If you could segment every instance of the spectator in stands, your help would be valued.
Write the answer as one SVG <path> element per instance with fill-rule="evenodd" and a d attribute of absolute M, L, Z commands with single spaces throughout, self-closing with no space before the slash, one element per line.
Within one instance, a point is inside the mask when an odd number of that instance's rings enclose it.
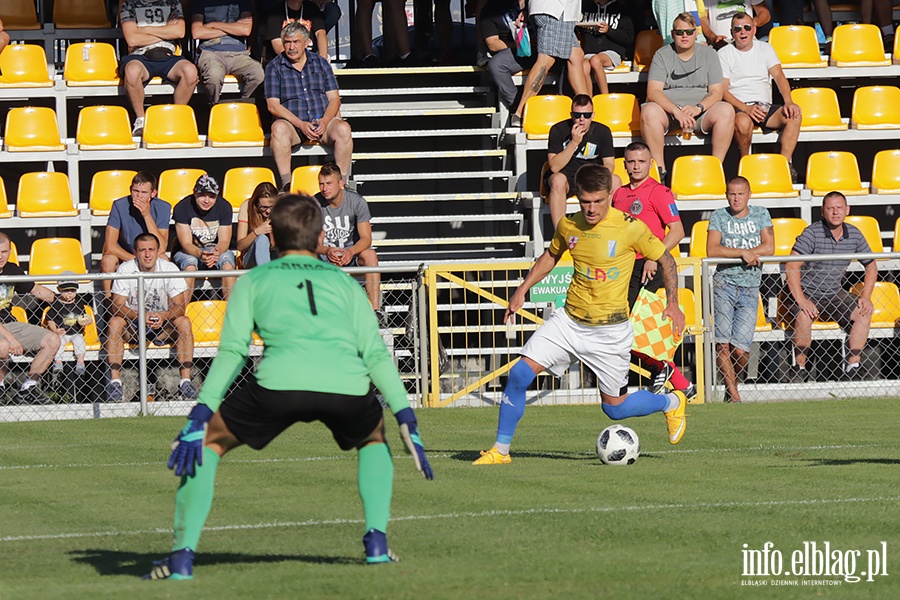
<path fill-rule="evenodd" d="M 112 204 L 105 231 L 105 241 L 100 266 L 101 273 L 114 273 L 122 262 L 135 259 L 133 240 L 139 233 L 153 233 L 161 243 L 164 249 L 168 244 L 171 204 L 157 197 L 157 179 L 151 172 L 139 171 L 132 180 L 129 195 L 116 200 Z M 109 299 L 112 280 L 103 280 L 102 285 L 105 296 Z"/>
<path fill-rule="evenodd" d="M 183 277 L 168 278 L 148 278 L 144 280 L 145 331 L 147 340 L 158 346 L 164 345 L 174 340 L 181 379 L 179 385 L 179 391 L 185 399 L 195 399 L 198 395 L 191 383 L 191 370 L 193 366 L 193 334 L 190 320 L 185 314 L 185 301 L 187 286 Z M 139 312 L 138 283 L 136 279 L 125 278 L 114 280 L 112 291 L 114 313 L 108 324 L 107 352 L 110 369 L 110 381 L 107 387 L 107 399 L 111 402 L 123 402 L 124 396 L 121 375 L 125 341 L 136 340 L 139 329 Z M 123 275 L 139 273 L 167 272 L 178 273 L 178 267 L 160 257 L 161 247 L 158 239 L 153 233 L 141 233 L 134 240 L 136 258 L 121 264 L 116 273 Z"/>
<path fill-rule="evenodd" d="M 674 43 L 659 48 L 651 63 L 647 88 L 647 101 L 642 108 L 641 115 L 643 140 L 650 147 L 652 156 L 659 167 L 663 182 L 669 183 L 664 154 L 664 137 L 672 127 L 679 127 L 688 135 L 692 132 L 712 135 L 712 154 L 723 161 L 732 141 L 734 129 L 734 109 L 727 103 L 722 101 L 724 89 L 721 66 L 716 52 L 708 46 L 696 44 L 698 29 L 694 17 L 688 13 L 680 13 L 673 22 Z"/>
<path fill-rule="evenodd" d="M 808 381 L 807 356 L 811 342 L 811 327 L 816 319 L 837 321 L 844 330 L 849 330 L 848 341 L 849 352 L 843 373 L 849 380 L 863 377 L 860 367 L 861 354 L 868 337 L 873 310 L 871 297 L 878 275 L 876 260 L 859 260 L 865 267 L 863 288 L 858 297 L 842 288 L 842 276 L 851 262 L 848 258 L 828 261 L 790 262 L 785 265 L 786 279 L 790 295 L 789 309 L 793 317 L 793 337 L 798 380 Z M 844 222 L 849 210 L 847 199 L 841 192 L 833 191 L 824 197 L 822 207 L 822 220 L 807 227 L 797 238 L 791 252 L 792 255 L 858 254 L 872 252 L 862 232 L 854 225 Z"/>
<path fill-rule="evenodd" d="M 264 80 L 264 72 L 260 63 L 250 56 L 247 40 L 253 30 L 253 0 L 192 0 L 191 36 L 199 42 L 197 64 L 199 70 L 201 86 L 211 105 L 218 103 L 226 75 L 233 75 L 239 80 L 242 99 L 250 99 Z"/>
<path fill-rule="evenodd" d="M 790 84 L 784 74 L 778 56 L 770 44 L 755 39 L 757 25 L 748 13 L 738 13 L 732 18 L 734 43 L 721 49 L 719 55 L 723 75 L 724 99 L 735 108 L 734 137 L 742 157 L 749 154 L 754 127 L 761 127 L 764 131 L 781 130 L 780 142 L 781 152 L 788 160 L 793 181 L 797 183 L 798 175 L 791 161 L 799 137 L 801 122 L 801 108 L 792 101 Z M 783 105 L 772 105 L 772 83 L 773 79 L 784 101 Z"/>
<path fill-rule="evenodd" d="M 517 56 L 517 47 L 513 31 L 526 25 L 527 18 L 524 10 L 520 8 L 518 0 L 489 0 L 482 10 L 480 22 L 485 44 L 492 56 L 487 63 L 487 68 L 497 86 L 500 99 L 511 113 L 516 110 L 518 91 L 513 80 L 513 75 L 532 66 L 535 58 Z"/>
<path fill-rule="evenodd" d="M 880 27 L 886 52 L 891 52 L 894 39 L 892 4 L 889 0 L 862 0 L 859 4 L 861 22 L 870 24 L 874 23 Z M 832 42 L 834 26 L 830 0 L 813 0 L 813 6 L 824 36 L 826 46 Z M 792 14 L 798 11 L 802 16 L 803 3 L 798 0 L 790 0 L 787 4 L 800 4 L 792 10 Z M 830 48 L 826 47 L 825 53 L 830 55 Z"/>
<path fill-rule="evenodd" d="M 176 238 L 173 259 L 180 270 L 187 271 L 210 270 L 233 271 L 236 267 L 235 253 L 229 249 L 232 235 L 233 208 L 219 193 L 219 185 L 210 175 L 201 175 L 194 186 L 194 193 L 181 200 L 173 209 Z M 223 298 L 227 299 L 234 282 L 234 277 L 222 277 Z M 188 282 L 189 293 L 186 298 L 189 302 L 193 291 L 195 279 L 191 278 Z"/>
<path fill-rule="evenodd" d="M 759 206 L 750 206 L 751 189 L 748 179 L 738 176 L 728 182 L 726 192 L 728 207 L 717 209 L 710 218 L 707 242 L 708 257 L 739 258 L 743 263 L 735 265 L 720 265 L 714 274 L 713 304 L 717 366 L 724 380 L 727 402 L 741 402 L 738 383 L 747 366 L 755 328 L 762 271 L 760 257 L 773 255 L 774 249 L 774 236 L 772 222 L 767 209 Z"/>
<path fill-rule="evenodd" d="M 707 18 L 702 21 L 702 31 L 711 46 L 719 50 L 734 41 L 732 19 L 739 15 L 746 15 L 750 23 L 757 27 L 761 27 L 771 21 L 771 14 L 764 0 L 705 0 L 707 13 Z"/>
<path fill-rule="evenodd" d="M 65 281 L 58 284 L 58 295 L 51 304 L 43 319 L 43 326 L 60 337 L 60 343 L 59 348 L 54 358 L 53 371 L 60 372 L 64 369 L 62 360 L 67 344 L 71 342 L 76 360 L 75 373 L 78 377 L 85 372 L 85 364 L 86 342 L 84 334 L 85 327 L 93 322 L 86 303 L 77 301 L 78 281 Z M 63 271 L 61 275 L 76 275 L 71 271 Z"/>
<path fill-rule="evenodd" d="M 653 234 L 662 241 L 668 251 L 675 253 L 684 234 L 684 228 L 671 190 L 650 177 L 652 161 L 649 149 L 643 142 L 637 141 L 628 145 L 624 151 L 625 167 L 630 180 L 614 192 L 612 202 L 613 207 L 644 222 Z M 658 394 L 665 393 L 666 382 L 671 382 L 674 389 L 683 391 L 689 401 L 698 394 L 696 387 L 690 383 L 672 362 L 666 363 L 645 355 L 632 351 L 632 357 L 641 360 L 651 371 L 650 392 Z M 654 293 L 665 286 L 657 261 L 648 260 L 639 254 L 636 256 L 628 290 L 628 305 L 633 307 L 642 288 Z"/>
<path fill-rule="evenodd" d="M 312 50 L 316 52 L 326 60 L 330 60 L 327 33 L 333 29 L 341 17 L 341 11 L 336 2 L 329 0 L 285 0 L 276 4 L 271 10 L 266 20 L 265 36 L 271 45 L 274 55 L 280 54 L 285 50 L 280 35 L 283 28 L 290 22 L 298 21 L 305 24 L 311 33 Z"/>
<path fill-rule="evenodd" d="M 130 53 L 121 59 L 119 68 L 126 92 L 131 103 L 136 117 L 132 135 L 142 136 L 144 123 L 144 85 L 153 77 L 159 77 L 175 85 L 173 100 L 174 104 L 187 104 L 195 89 L 198 79 L 197 70 L 193 63 L 185 57 L 176 55 L 176 50 L 185 34 L 185 23 L 180 0 L 123 0 L 120 9 L 120 25 Z"/>
<path fill-rule="evenodd" d="M 575 174 L 582 165 L 594 163 L 600 164 L 613 173 L 615 156 L 611 131 L 606 125 L 592 120 L 593 114 L 593 103 L 591 97 L 586 95 L 576 95 L 573 100 L 571 119 L 556 124 L 551 127 L 548 138 L 548 168 L 546 172 L 546 183 L 549 191 L 547 200 L 554 229 L 566 212 L 566 202 L 569 195 L 575 191 Z M 621 184 L 619 177 L 612 175 L 612 190 L 615 191 Z"/>
<path fill-rule="evenodd" d="M 26 353 L 37 353 L 31 363 L 28 375 L 12 403 L 19 404 L 50 404 L 51 400 L 39 389 L 37 382 L 50 365 L 59 347 L 60 341 L 59 336 L 41 327 L 17 321 L 11 311 L 14 295 L 30 294 L 47 304 L 54 301 L 54 293 L 44 286 L 29 282 L 3 283 L 3 276 L 21 276 L 26 274 L 18 264 L 8 262 L 11 249 L 10 238 L 4 233 L 0 232 L 0 324 L 0 385 L 0 403 L 10 403 L 6 398 L 6 387 L 4 381 L 7 370 L 6 363 L 10 355 L 22 355 Z"/>
<path fill-rule="evenodd" d="M 250 198 L 240 205 L 237 229 L 237 250 L 242 253 L 242 259 L 243 267 L 248 269 L 258 265 L 267 263 L 278 255 L 275 245 L 270 218 L 271 211 L 274 207 L 278 197 L 278 192 L 274 185 L 268 182 L 262 182 L 256 186 Z"/>
<path fill-rule="evenodd" d="M 537 59 L 526 80 L 521 100 L 515 113 L 511 118 L 511 126 L 520 128 L 525 105 L 529 98 L 539 93 L 550 69 L 558 58 L 566 60 L 568 79 L 575 95 L 590 94 L 590 87 L 584 75 L 583 65 L 584 53 L 574 31 L 575 25 L 581 15 L 581 0 L 531 0 L 529 4 L 529 13 L 536 29 Z"/>
<path fill-rule="evenodd" d="M 345 175 L 349 174 L 353 144 L 350 127 L 339 115 L 341 100 L 336 80 L 330 64 L 320 56 L 307 50 L 309 32 L 301 22 L 291 22 L 282 30 L 281 38 L 286 50 L 269 62 L 266 68 L 265 86 L 268 110 L 274 118 L 270 144 L 283 190 L 289 189 L 291 177 L 291 158 L 292 148 L 307 141 L 316 141 L 334 146 L 334 159 Z"/>
<path fill-rule="evenodd" d="M 582 17 L 579 29 L 582 33 L 582 47 L 585 54 L 584 68 L 586 83 L 590 84 L 592 72 L 601 94 L 610 93 L 605 72 L 615 69 L 624 60 L 630 60 L 633 54 L 635 34 L 631 19 L 617 0 L 584 0 L 582 7 Z"/>
<path fill-rule="evenodd" d="M 409 43 L 407 21 L 404 0 L 382 0 L 382 19 L 385 45 L 383 59 L 391 56 L 395 59 L 388 64 L 392 66 L 412 66 L 413 61 Z M 354 33 L 355 53 L 346 66 L 353 68 L 367 68 L 379 66 L 379 61 L 374 52 L 373 43 L 372 20 L 376 0 L 358 0 L 356 4 L 355 25 Z"/>
<path fill-rule="evenodd" d="M 652 0 L 651 5 L 651 9 L 657 24 L 660 33 L 663 39 L 663 45 L 671 44 L 674 40 L 672 33 L 668 28 L 668 24 L 673 22 L 678 15 L 686 12 L 695 17 L 695 23 L 699 20 L 701 26 L 706 19 L 706 15 L 700 15 L 697 9 L 697 4 L 696 0 L 686 1 L 688 0 Z M 697 42 L 703 44 L 707 42 L 702 31 L 697 34 Z"/>
<path fill-rule="evenodd" d="M 2 52 L 5 47 L 9 44 L 10 40 L 9 35 L 4 31 L 3 26 L 2 20 L 0 20 L 0 52 Z"/>
<path fill-rule="evenodd" d="M 344 188 L 343 176 L 337 164 L 328 162 L 321 169 L 318 177 L 320 193 L 315 196 L 322 208 L 324 221 L 323 228 L 325 235 L 317 250 L 321 259 L 341 267 L 378 267 L 378 257 L 372 246 L 371 216 L 365 197 L 351 190 Z M 365 287 L 373 308 L 383 322 L 383 316 L 380 309 L 380 273 L 365 273 Z"/>

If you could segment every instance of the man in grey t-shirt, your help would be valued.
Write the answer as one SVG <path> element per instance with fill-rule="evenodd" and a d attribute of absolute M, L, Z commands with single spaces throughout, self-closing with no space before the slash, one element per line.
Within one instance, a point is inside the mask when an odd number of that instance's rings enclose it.
<path fill-rule="evenodd" d="M 371 215 L 364 197 L 352 190 L 344 189 L 344 181 L 342 172 L 335 162 L 324 164 L 318 176 L 320 193 L 314 197 L 321 203 L 323 214 L 323 227 L 325 235 L 322 244 L 316 249 L 321 259 L 342 267 L 349 266 L 378 267 L 378 257 L 372 245 Z M 381 320 L 383 316 L 380 309 L 380 273 L 365 273 L 365 288 L 373 308 Z"/>
<path fill-rule="evenodd" d="M 717 366 L 722 373 L 726 390 L 726 402 L 739 402 L 738 381 L 748 362 L 754 332 L 759 300 L 759 289 L 762 271 L 759 257 L 772 255 L 774 251 L 774 234 L 770 215 L 764 207 L 748 206 L 751 194 L 749 180 L 738 175 L 727 183 L 726 196 L 729 207 L 715 210 L 710 218 L 707 242 L 708 257 L 740 258 L 743 264 L 719 266 L 714 276 L 713 313 Z"/>
<path fill-rule="evenodd" d="M 674 19 L 672 32 L 675 42 L 659 49 L 652 60 L 647 88 L 647 101 L 641 110 L 642 136 L 659 168 L 665 183 L 666 167 L 664 156 L 664 141 L 666 133 L 672 128 L 711 135 L 713 156 L 723 160 L 732 141 L 734 122 L 734 110 L 723 100 L 724 88 L 721 66 L 716 52 L 711 47 L 695 44 L 699 29 L 691 13 L 681 13 Z"/>

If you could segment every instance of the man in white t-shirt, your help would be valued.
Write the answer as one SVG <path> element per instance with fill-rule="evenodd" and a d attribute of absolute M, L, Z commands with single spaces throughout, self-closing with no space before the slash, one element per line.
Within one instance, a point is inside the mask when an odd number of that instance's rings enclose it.
<path fill-rule="evenodd" d="M 733 42 L 733 34 L 731 30 L 733 17 L 739 14 L 746 14 L 751 16 L 753 21 L 758 28 L 771 21 L 771 14 L 767 7 L 765 0 L 704 0 L 707 10 L 707 21 L 702 23 L 703 32 L 710 44 L 718 50 L 726 44 Z"/>
<path fill-rule="evenodd" d="M 149 278 L 144 280 L 144 295 L 146 339 L 159 346 L 175 341 L 181 377 L 179 392 L 187 399 L 196 399 L 198 394 L 190 381 L 193 355 L 193 337 L 191 323 L 185 312 L 185 293 L 188 289 L 184 278 Z M 121 373 L 125 342 L 137 339 L 139 307 L 138 284 L 137 279 L 115 279 L 112 288 L 112 301 L 114 313 L 109 322 L 108 330 L 107 351 L 110 368 L 110 381 L 107 387 L 107 400 L 113 402 L 124 401 Z M 140 272 L 181 272 L 173 263 L 159 258 L 160 248 L 158 237 L 149 233 L 141 233 L 134 239 L 135 259 L 121 263 L 116 274 L 132 274 Z"/>
<path fill-rule="evenodd" d="M 801 108 L 792 101 L 790 85 L 784 74 L 778 57 L 771 45 L 755 39 L 756 27 L 752 17 L 744 12 L 732 17 L 732 29 L 735 44 L 722 48 L 719 52 L 725 86 L 724 99 L 734 107 L 736 113 L 734 122 L 735 132 L 734 137 L 742 156 L 749 154 L 754 127 L 761 127 L 763 131 L 780 130 L 781 154 L 787 158 L 794 183 L 798 175 L 791 162 L 793 152 L 797 144 L 801 123 Z M 784 105 L 772 105 L 772 84 L 773 79 L 784 101 Z"/>

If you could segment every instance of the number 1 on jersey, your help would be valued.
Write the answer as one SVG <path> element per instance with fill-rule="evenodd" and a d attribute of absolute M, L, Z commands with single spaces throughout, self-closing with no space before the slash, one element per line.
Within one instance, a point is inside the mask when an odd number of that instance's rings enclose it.
<path fill-rule="evenodd" d="M 297 287 L 302 291 L 305 286 L 306 288 L 311 312 L 313 315 L 317 315 L 313 289 L 313 283 L 308 280 L 303 281 L 305 282 L 300 282 Z"/>

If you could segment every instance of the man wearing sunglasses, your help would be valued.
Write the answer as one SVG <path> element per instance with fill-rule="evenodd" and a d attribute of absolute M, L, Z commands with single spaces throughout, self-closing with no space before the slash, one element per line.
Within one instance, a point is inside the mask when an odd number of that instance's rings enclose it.
<path fill-rule="evenodd" d="M 674 19 L 672 31 L 674 42 L 657 50 L 651 63 L 647 88 L 647 102 L 641 107 L 642 139 L 651 150 L 652 158 L 658 163 L 664 183 L 668 183 L 664 152 L 665 135 L 672 129 L 709 135 L 712 143 L 712 155 L 723 161 L 732 141 L 734 126 L 734 109 L 722 100 L 724 89 L 721 66 L 717 54 L 711 47 L 696 44 L 698 29 L 695 19 L 690 13 L 681 13 Z"/>
<path fill-rule="evenodd" d="M 779 58 L 770 44 L 755 39 L 756 27 L 753 17 L 745 13 L 739 13 L 732 18 L 734 45 L 725 46 L 719 53 L 724 81 L 724 100 L 734 107 L 735 114 L 734 127 L 734 137 L 742 157 L 749 154 L 754 127 L 761 127 L 763 131 L 781 131 L 780 141 L 781 153 L 788 160 L 793 181 L 797 182 L 797 173 L 791 163 L 793 152 L 797 144 L 801 123 L 801 108 L 792 101 L 790 85 L 783 72 Z M 783 99 L 783 105 L 772 105 L 772 80 L 777 87 Z"/>
<path fill-rule="evenodd" d="M 765 0 L 705 0 L 708 18 L 702 23 L 703 33 L 712 46 L 719 50 L 727 44 L 733 42 L 733 35 L 731 30 L 733 17 L 742 14 L 747 14 L 756 26 L 760 27 L 768 23 L 771 19 L 771 14 L 767 7 Z"/>
<path fill-rule="evenodd" d="M 613 173 L 615 156 L 611 131 L 606 125 L 593 121 L 593 103 L 591 97 L 585 94 L 578 94 L 573 99 L 571 119 L 556 124 L 550 129 L 548 139 L 548 168 L 545 174 L 546 179 L 545 184 L 549 191 L 547 201 L 549 205 L 554 229 L 566 212 L 566 200 L 575 189 L 575 174 L 582 165 L 599 163 Z M 621 184 L 620 179 L 613 174 L 612 187 L 613 193 Z"/>

